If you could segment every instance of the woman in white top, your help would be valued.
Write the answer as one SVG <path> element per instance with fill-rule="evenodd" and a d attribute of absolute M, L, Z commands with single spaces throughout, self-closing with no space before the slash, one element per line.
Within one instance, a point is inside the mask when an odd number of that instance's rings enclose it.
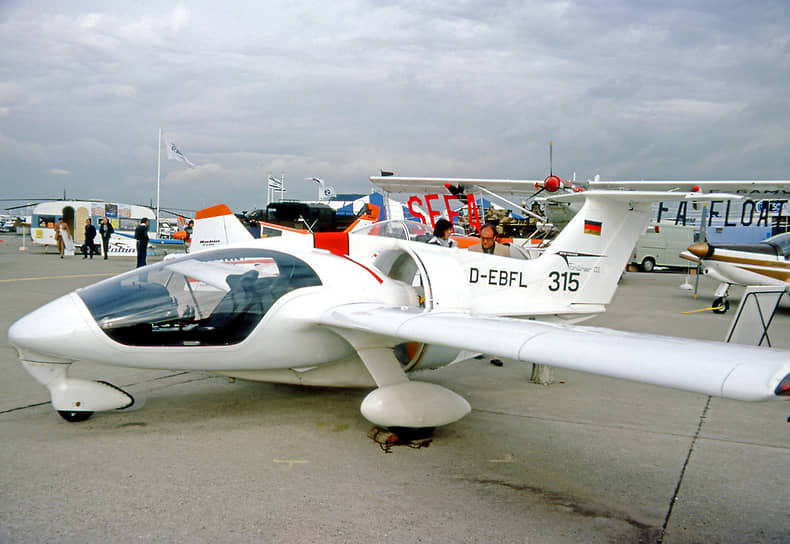
<path fill-rule="evenodd" d="M 55 230 L 55 234 L 59 252 L 61 259 L 64 255 L 64 250 L 73 253 L 73 242 L 68 224 L 61 218 Z"/>

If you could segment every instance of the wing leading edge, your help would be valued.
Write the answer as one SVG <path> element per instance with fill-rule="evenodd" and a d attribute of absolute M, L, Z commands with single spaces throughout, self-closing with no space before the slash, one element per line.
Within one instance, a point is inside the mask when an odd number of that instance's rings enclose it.
<path fill-rule="evenodd" d="M 457 313 L 426 312 L 418 309 L 391 307 L 361 303 L 338 306 L 321 315 L 317 321 L 329 327 L 391 337 L 394 345 L 405 340 L 435 344 L 510 358 L 522 361 L 559 367 L 744 401 L 759 401 L 775 398 L 777 389 L 790 374 L 790 352 L 735 344 L 624 332 L 600 328 L 554 324 L 509 318 L 483 317 Z"/>

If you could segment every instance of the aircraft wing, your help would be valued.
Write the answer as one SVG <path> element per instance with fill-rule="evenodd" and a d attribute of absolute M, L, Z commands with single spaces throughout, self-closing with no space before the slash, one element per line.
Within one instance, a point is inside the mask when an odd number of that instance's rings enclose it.
<path fill-rule="evenodd" d="M 688 180 L 650 180 L 636 181 L 597 180 L 589 182 L 589 188 L 594 189 L 635 190 L 652 190 L 665 191 L 663 190 L 718 192 L 742 192 L 747 193 L 769 191 L 774 191 L 787 188 L 790 184 L 789 180 L 723 180 L 719 181 L 711 180 L 700 181 Z"/>
<path fill-rule="evenodd" d="M 621 190 L 599 189 L 595 188 L 583 193 L 567 193 L 545 196 L 546 200 L 562 202 L 567 202 L 582 201 L 591 194 L 600 195 L 605 195 L 608 200 L 613 201 L 617 199 L 624 201 L 653 201 L 657 202 L 661 200 L 674 201 L 687 201 L 740 200 L 745 198 L 741 195 L 726 193 L 707 193 L 675 191 L 627 190 Z"/>
<path fill-rule="evenodd" d="M 544 180 L 485 179 L 461 178 L 430 178 L 387 176 L 371 176 L 370 181 L 382 190 L 393 193 L 442 193 L 447 191 L 446 184 L 460 186 L 468 193 L 474 193 L 476 187 L 482 187 L 491 191 L 506 193 L 534 193 L 537 184 L 542 185 Z"/>
<path fill-rule="evenodd" d="M 337 306 L 319 317 L 319 322 L 334 329 L 374 334 L 393 339 L 393 344 L 405 341 L 415 341 L 446 346 L 534 363 L 559 367 L 745 401 L 757 401 L 775 398 L 777 388 L 790 379 L 790 352 L 743 345 L 624 332 L 600 328 L 554 324 L 509 318 L 476 316 L 467 314 L 434 312 L 411 308 L 389 307 L 373 304 L 360 303 Z"/>

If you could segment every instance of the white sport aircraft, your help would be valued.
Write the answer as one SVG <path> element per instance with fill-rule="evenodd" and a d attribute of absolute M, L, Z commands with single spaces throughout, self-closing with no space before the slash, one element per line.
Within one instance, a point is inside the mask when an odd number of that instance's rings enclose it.
<path fill-rule="evenodd" d="M 70 364 L 82 360 L 138 368 L 199 370 L 251 380 L 326 386 L 357 386 L 374 388 L 361 404 L 361 413 L 374 424 L 393 429 L 430 428 L 455 422 L 471 410 L 467 400 L 437 384 L 410 380 L 409 374 L 416 369 L 437 368 L 479 353 L 566 368 L 747 401 L 759 401 L 790 395 L 790 352 L 757 347 L 638 334 L 581 326 L 573 324 L 606 308 L 638 236 L 646 226 L 651 202 L 658 200 L 705 199 L 706 195 L 646 192 L 589 191 L 558 196 L 562 200 L 583 200 L 583 207 L 540 258 L 521 260 L 410 241 L 399 223 L 378 223 L 359 233 L 321 233 L 253 240 L 225 206 L 197 216 L 192 253 L 137 269 L 60 297 L 16 321 L 7 332 L 25 369 L 50 392 L 53 407 L 68 421 L 85 420 L 92 412 L 125 408 L 134 402 L 132 396 L 111 384 L 69 377 Z"/>

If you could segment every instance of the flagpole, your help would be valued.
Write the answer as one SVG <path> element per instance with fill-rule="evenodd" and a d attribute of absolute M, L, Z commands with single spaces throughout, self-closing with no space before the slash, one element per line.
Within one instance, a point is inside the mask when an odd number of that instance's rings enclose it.
<path fill-rule="evenodd" d="M 156 226 L 155 237 L 158 238 L 159 226 L 160 202 L 160 184 L 161 162 L 161 146 L 162 130 L 160 127 L 158 134 L 158 150 L 157 173 L 156 210 Z"/>

